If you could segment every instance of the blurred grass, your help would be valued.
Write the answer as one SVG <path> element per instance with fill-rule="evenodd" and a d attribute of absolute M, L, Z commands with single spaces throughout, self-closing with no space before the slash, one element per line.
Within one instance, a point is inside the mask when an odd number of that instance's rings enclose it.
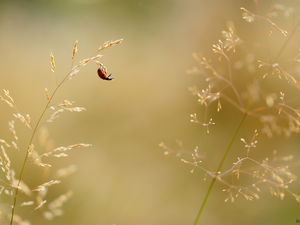
<path fill-rule="evenodd" d="M 67 158 L 54 161 L 52 170 L 72 164 L 77 165 L 77 172 L 49 191 L 49 201 L 70 189 L 74 190 L 74 195 L 65 206 L 66 215 L 44 224 L 190 224 L 194 221 L 209 182 L 203 182 L 203 174 L 199 171 L 194 174 L 189 173 L 190 167 L 180 162 L 180 158 L 165 159 L 162 150 L 158 148 L 158 143 L 162 141 L 172 144 L 176 138 L 183 140 L 186 147 L 192 149 L 197 145 L 201 145 L 202 130 L 195 125 L 189 123 L 189 115 L 199 109 L 195 99 L 187 90 L 188 86 L 196 85 L 200 87 L 202 81 L 200 77 L 186 75 L 185 70 L 195 65 L 190 53 L 200 51 L 217 62 L 217 57 L 212 54 L 211 47 L 221 36 L 221 31 L 226 29 L 225 21 L 232 20 L 242 29 L 245 23 L 241 18 L 240 6 L 254 10 L 254 4 L 250 1 L 195 1 L 166 0 L 146 1 L 137 0 L 127 1 L 78 1 L 0 1 L 0 79 L 1 87 L 9 90 L 22 114 L 30 113 L 34 124 L 46 103 L 45 86 L 51 92 L 55 86 L 55 80 L 50 69 L 49 51 L 54 54 L 58 78 L 63 78 L 70 70 L 72 49 L 75 39 L 79 39 L 78 50 L 75 62 L 90 56 L 107 40 L 125 39 L 122 44 L 102 52 L 101 62 L 113 73 L 114 80 L 110 82 L 101 81 L 96 73 L 97 67 L 92 63 L 83 68 L 71 81 L 65 83 L 53 101 L 58 102 L 64 99 L 74 100 L 76 106 L 86 107 L 87 111 L 79 114 L 66 112 L 58 119 L 48 126 L 51 138 L 55 140 L 55 146 L 64 146 L 81 142 L 94 144 L 92 148 L 72 150 Z M 285 201 L 280 201 L 269 194 L 263 195 L 261 201 L 249 202 L 241 198 L 234 204 L 224 204 L 225 195 L 221 192 L 222 187 L 216 185 L 209 199 L 201 221 L 206 224 L 241 224 L 266 223 L 271 220 L 273 224 L 296 220 L 296 212 L 291 210 L 289 216 L 285 208 L 293 209 L 300 206 L 288 194 Z M 213 162 L 217 165 L 233 131 L 229 130 L 218 130 L 211 127 L 220 142 L 210 147 L 211 152 L 217 150 Z M 1 104 L 0 134 L 3 139 L 10 140 L 7 121 L 12 120 L 11 111 L 6 105 Z M 222 126 L 226 128 L 236 126 L 232 122 L 236 117 L 220 111 Z M 17 121 L 15 126 L 22 146 L 26 145 L 28 138 L 22 125 Z M 35 224 L 42 220 L 36 212 L 28 217 Z M 35 180 L 29 168 L 25 179 Z M 17 157 L 14 167 L 19 173 Z M 216 142 L 214 138 L 207 143 Z M 263 2 L 262 10 L 266 7 Z"/>

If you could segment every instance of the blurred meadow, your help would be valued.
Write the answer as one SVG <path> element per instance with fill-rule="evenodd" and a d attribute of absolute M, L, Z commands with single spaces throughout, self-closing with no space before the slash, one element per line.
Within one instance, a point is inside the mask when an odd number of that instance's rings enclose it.
<path fill-rule="evenodd" d="M 42 213 L 48 204 L 30 214 L 32 209 L 18 207 L 15 213 L 34 224 L 70 224 L 74 225 L 85 224 L 95 225 L 102 224 L 145 224 L 193 224 L 209 185 L 211 178 L 203 181 L 204 173 L 200 170 L 190 173 L 192 167 L 181 162 L 181 158 L 193 161 L 190 155 L 165 157 L 158 145 L 162 141 L 176 150 L 175 139 L 182 140 L 185 148 L 192 150 L 197 146 L 202 146 L 203 128 L 190 122 L 190 114 L 196 112 L 201 119 L 201 106 L 187 88 L 196 85 L 199 89 L 206 88 L 205 79 L 199 75 L 189 75 L 185 72 L 197 64 L 192 57 L 192 52 L 201 53 L 220 69 L 226 70 L 226 63 L 218 60 L 218 55 L 212 54 L 212 45 L 222 39 L 221 30 L 227 30 L 226 22 L 233 21 L 238 34 L 248 40 L 262 42 L 262 28 L 260 22 L 248 23 L 242 19 L 241 6 L 257 14 L 254 1 L 244 0 L 191 0 L 187 1 L 177 0 L 120 0 L 12 1 L 0 0 L 0 90 L 5 89 L 9 91 L 21 113 L 30 115 L 35 125 L 46 104 L 45 86 L 52 94 L 56 84 L 51 68 L 49 55 L 51 50 L 54 55 L 58 80 L 63 79 L 71 69 L 71 58 L 73 45 L 78 39 L 78 51 L 75 57 L 75 64 L 93 54 L 105 41 L 123 39 L 122 43 L 101 52 L 103 56 L 100 60 L 112 73 L 113 81 L 101 80 L 97 74 L 97 65 L 92 62 L 81 68 L 79 73 L 59 89 L 53 102 L 60 102 L 66 99 L 75 101 L 75 105 L 88 109 L 80 113 L 63 112 L 59 118 L 43 126 L 49 134 L 49 141 L 54 147 L 65 146 L 77 143 L 90 143 L 92 147 L 75 149 L 68 152 L 69 157 L 46 160 L 53 166 L 46 174 L 50 177 L 59 168 L 76 165 L 76 172 L 62 180 L 62 182 L 49 188 L 46 198 L 49 202 L 71 189 L 74 195 L 62 206 L 65 214 L 50 221 L 43 218 Z M 293 224 L 300 215 L 300 205 L 288 192 L 283 201 L 271 195 L 267 186 L 261 188 L 261 200 L 248 201 L 240 196 L 233 204 L 223 202 L 227 196 L 221 184 L 216 184 L 210 195 L 199 224 Z M 239 139 L 251 140 L 255 128 L 259 132 L 257 148 L 253 154 L 258 162 L 270 156 L 275 148 L 281 156 L 293 154 L 299 160 L 299 134 L 292 134 L 288 141 L 283 135 L 270 138 L 261 132 L 262 126 L 258 119 L 247 119 L 233 145 L 233 149 L 222 168 L 228 168 L 236 158 L 245 154 L 244 144 Z M 223 100 L 221 112 L 211 108 L 208 116 L 218 125 L 210 126 L 208 153 L 212 166 L 216 169 L 243 114 Z M 7 121 L 14 120 L 20 148 L 25 151 L 31 132 L 12 116 L 13 110 L 0 101 L 0 139 L 12 140 Z M 299 1 L 258 1 L 262 15 L 275 2 L 296 8 L 295 18 L 282 16 L 274 19 L 278 26 L 288 31 L 292 29 L 294 19 L 299 22 Z M 279 87 L 277 101 L 279 101 L 279 91 L 285 92 L 286 98 L 295 99 L 299 94 L 299 90 L 274 76 L 269 75 L 265 89 Z M 45 175 L 44 168 L 28 166 L 23 174 L 28 186 L 37 186 L 51 178 L 36 179 Z M 296 56 L 299 46 L 299 33 L 294 36 L 282 57 Z M 275 40 L 270 38 L 271 51 L 278 52 L 286 38 L 274 29 Z M 22 162 L 20 154 L 7 151 L 18 178 Z M 10 210 L 11 200 L 3 192 L 0 196 L 0 211 Z M 237 87 L 241 93 L 249 80 L 244 79 L 241 69 L 236 78 Z M 265 50 L 261 48 L 261 55 L 255 57 L 255 67 L 258 71 L 257 59 L 266 60 Z M 299 180 L 290 185 L 293 192 L 300 194 Z M 39 153 L 39 140 L 37 135 L 33 141 Z M 299 167 L 290 168 L 296 175 Z M 237 59 L 243 49 L 237 48 Z M 20 195 L 19 203 L 25 200 L 25 196 Z M 261 79 L 264 70 L 257 72 Z M 294 92 L 297 96 L 289 96 L 289 91 Z M 2 214 L 1 221 L 9 221 Z M 299 70 L 295 80 L 300 81 Z M 294 106 L 299 108 L 299 100 Z"/>

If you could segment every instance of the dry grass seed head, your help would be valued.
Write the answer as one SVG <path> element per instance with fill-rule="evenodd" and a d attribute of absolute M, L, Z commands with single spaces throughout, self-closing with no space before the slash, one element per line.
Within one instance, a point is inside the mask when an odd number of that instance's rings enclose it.
<path fill-rule="evenodd" d="M 11 166 L 10 168 L 11 163 L 9 158 L 2 144 L 1 146 L 2 154 L 2 158 L 0 153 L 0 159 L 2 171 L 5 173 L 6 178 L 10 183 L 12 182 L 11 171 Z M 3 159 L 4 157 L 4 161 Z"/>
<path fill-rule="evenodd" d="M 29 206 L 34 204 L 34 201 L 26 201 L 28 202 L 24 202 L 19 205 L 21 206 Z"/>
<path fill-rule="evenodd" d="M 5 96 L 12 102 L 14 102 L 13 98 L 9 95 L 9 90 L 5 90 L 4 88 Z"/>
<path fill-rule="evenodd" d="M 9 101 L 5 99 L 0 95 L 0 100 L 1 100 L 7 103 L 11 108 L 15 108 L 14 103 L 13 105 L 14 102 L 12 98 L 10 97 L 9 92 L 8 90 L 3 89 L 5 94 L 5 96 L 7 96 L 8 97 L 10 101 Z"/>
<path fill-rule="evenodd" d="M 57 104 L 56 107 L 64 107 L 73 105 L 73 104 L 75 101 L 64 100 L 63 102 Z"/>
<path fill-rule="evenodd" d="M 0 143 L 4 144 L 8 147 L 12 147 L 5 141 L 6 140 L 0 139 Z"/>
<path fill-rule="evenodd" d="M 234 33 L 232 28 L 230 26 L 229 28 L 229 32 L 225 31 L 222 31 L 222 35 L 224 36 L 226 40 L 224 44 L 224 48 L 228 51 L 232 49 L 234 53 L 236 49 L 236 45 L 240 42 L 240 38 L 235 34 Z"/>
<path fill-rule="evenodd" d="M 82 107 L 79 107 L 67 108 L 67 106 L 71 106 L 74 102 L 75 101 L 64 100 L 64 101 L 56 105 L 57 108 L 62 108 L 68 111 L 73 112 L 79 112 L 86 111 L 86 109 Z M 54 106 L 51 106 L 52 109 L 54 109 Z"/>
<path fill-rule="evenodd" d="M 47 88 L 45 88 L 46 95 L 47 97 L 48 102 L 50 99 L 49 93 Z"/>
<path fill-rule="evenodd" d="M 52 121 L 60 116 L 58 115 L 64 111 L 64 110 L 65 109 L 60 109 L 58 110 L 52 114 L 48 120 L 45 122 L 54 122 Z"/>
<path fill-rule="evenodd" d="M 39 158 L 51 156 L 49 155 L 52 155 L 56 157 L 64 157 L 68 155 L 64 153 L 54 154 L 54 153 L 62 151 L 65 151 L 80 147 L 89 147 L 93 145 L 89 144 L 80 143 L 78 144 L 72 145 L 65 147 L 61 146 L 61 147 L 56 148 L 53 150 L 49 152 L 47 152 L 39 156 Z"/>
<path fill-rule="evenodd" d="M 32 130 L 31 126 L 30 125 L 26 120 L 23 115 L 22 116 L 19 112 L 18 114 L 13 114 L 16 118 L 20 120 L 23 124 L 31 130 Z"/>
<path fill-rule="evenodd" d="M 122 42 L 124 40 L 122 39 L 118 39 L 120 40 L 112 41 L 108 41 L 104 43 L 101 47 L 99 47 L 98 51 L 99 51 L 110 48 L 111 47 Z"/>
<path fill-rule="evenodd" d="M 51 70 L 55 75 L 56 72 L 56 68 L 53 53 L 52 55 L 52 51 L 50 51 L 50 56 Z"/>
<path fill-rule="evenodd" d="M 274 23 L 269 19 L 269 18 L 256 15 L 251 12 L 247 10 L 243 7 L 239 8 L 244 11 L 243 18 L 244 19 L 248 22 L 253 22 L 255 19 L 255 17 L 260 17 L 258 18 L 264 19 L 269 22 L 272 26 L 276 28 L 285 36 L 286 36 L 288 32 L 280 28 Z M 272 29 L 271 28 L 269 34 L 273 33 L 272 32 Z"/>
<path fill-rule="evenodd" d="M 57 180 L 52 180 L 50 181 L 40 185 L 36 188 L 31 191 L 40 191 L 45 189 L 45 187 L 47 187 L 52 186 L 52 185 L 61 183 L 61 181 Z"/>
<path fill-rule="evenodd" d="M 74 112 L 79 112 L 86 111 L 86 109 L 82 107 L 74 107 L 72 108 L 63 108 L 66 109 L 67 111 Z"/>
<path fill-rule="evenodd" d="M 14 128 L 14 123 L 13 119 L 10 123 L 9 121 L 9 129 L 11 132 L 11 133 L 15 139 L 17 141 L 18 141 L 18 137 L 16 136 L 16 132 Z"/>
<path fill-rule="evenodd" d="M 73 60 L 77 51 L 77 48 L 78 40 L 76 40 L 73 48 L 72 57 L 71 55 L 72 60 Z"/>
<path fill-rule="evenodd" d="M 34 211 L 42 207 L 47 201 L 45 200 L 41 202 L 38 206 L 34 208 Z"/>
<path fill-rule="evenodd" d="M 44 167 L 52 167 L 52 165 L 44 163 L 38 163 L 35 165 L 39 166 Z"/>
<path fill-rule="evenodd" d="M 76 68 L 72 69 L 72 70 L 67 78 L 67 80 L 69 80 L 73 78 L 79 71 L 79 69 Z"/>
<path fill-rule="evenodd" d="M 27 157 L 30 157 L 32 153 L 32 152 L 34 149 L 34 145 L 32 144 L 30 144 L 28 150 Z"/>

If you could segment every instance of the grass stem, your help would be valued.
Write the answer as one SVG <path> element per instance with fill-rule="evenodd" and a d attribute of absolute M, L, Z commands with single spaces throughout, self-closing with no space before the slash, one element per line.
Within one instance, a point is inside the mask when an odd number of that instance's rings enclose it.
<path fill-rule="evenodd" d="M 228 154 L 235 139 L 245 119 L 247 115 L 247 111 L 246 111 L 237 128 L 231 140 L 223 157 L 218 167 L 217 172 L 221 170 L 223 164 Z M 216 176 L 215 176 L 212 181 L 207 192 L 203 202 L 195 220 L 194 225 L 197 225 L 198 222 L 205 205 L 209 195 L 213 187 L 216 180 Z"/>

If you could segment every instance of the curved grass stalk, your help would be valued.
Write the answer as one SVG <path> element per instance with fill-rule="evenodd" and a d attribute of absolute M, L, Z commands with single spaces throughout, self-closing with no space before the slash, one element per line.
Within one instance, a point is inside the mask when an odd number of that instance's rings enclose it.
<path fill-rule="evenodd" d="M 28 146 L 32 144 L 35 134 L 39 127 L 40 122 L 49 106 L 55 94 L 59 88 L 62 84 L 67 78 L 73 70 L 72 69 L 69 73 L 61 82 L 56 88 L 49 99 L 45 107 L 45 108 L 40 116 L 36 125 L 32 132 L 32 135 L 29 142 Z M 28 157 L 29 151 L 29 146 L 28 148 L 28 149 L 25 156 L 20 174 L 18 184 L 17 186 L 19 187 L 25 167 Z M 17 198 L 19 190 L 17 187 L 14 196 L 14 200 L 12 208 L 12 213 L 11 218 L 10 225 L 12 225 L 13 221 L 13 220 Z"/>
<path fill-rule="evenodd" d="M 49 97 L 47 89 L 46 90 L 47 97 L 48 101 L 36 124 L 34 129 L 32 130 L 32 134 L 30 139 L 26 153 L 21 170 L 17 187 L 21 186 L 20 185 L 27 161 L 29 154 L 30 146 L 31 146 L 36 132 L 43 123 L 41 125 L 41 120 L 43 117 L 46 111 L 50 106 L 50 104 L 53 98 L 57 91 L 61 86 L 64 82 L 70 79 L 79 72 L 79 67 L 85 66 L 89 61 L 95 60 L 99 59 L 102 55 L 96 55 L 102 50 L 107 49 L 117 44 L 121 43 L 123 39 L 118 39 L 120 40 L 106 42 L 90 57 L 83 60 L 79 62 L 79 64 L 72 68 L 70 71 L 59 84 L 58 84 L 56 76 L 56 69 L 54 61 L 54 58 L 51 51 L 50 52 L 50 57 L 51 61 L 52 71 L 54 73 L 56 82 L 56 87 L 51 96 Z M 14 216 L 17 199 L 18 194 L 19 192 L 19 188 L 16 188 L 14 195 L 14 199 L 13 201 L 10 225 L 12 225 Z M 76 41 L 73 49 L 72 62 L 72 66 L 73 64 L 74 57 L 77 51 L 77 45 L 78 41 Z M 92 56 L 95 55 L 97 56 Z"/>

